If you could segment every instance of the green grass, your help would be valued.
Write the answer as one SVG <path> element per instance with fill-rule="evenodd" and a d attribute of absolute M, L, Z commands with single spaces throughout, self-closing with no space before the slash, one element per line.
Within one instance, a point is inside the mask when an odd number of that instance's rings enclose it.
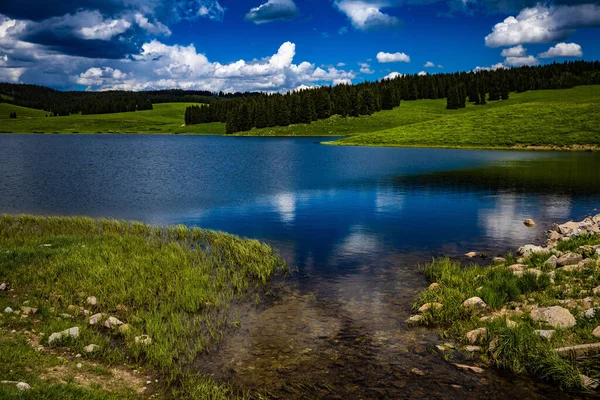
<path fill-rule="evenodd" d="M 225 125 L 221 123 L 214 123 L 186 126 L 181 126 L 184 122 L 185 107 L 195 103 L 173 103 L 155 104 L 153 110 L 110 114 L 84 115 L 74 115 L 62 117 L 45 117 L 47 112 L 20 107 L 5 103 L 0 103 L 0 117 L 3 121 L 0 131 L 12 133 L 144 133 L 172 133 L 225 134 Z M 7 119 L 14 110 L 17 114 L 17 119 Z"/>
<path fill-rule="evenodd" d="M 256 300 L 274 275 L 287 271 L 284 262 L 270 247 L 255 240 L 242 239 L 228 234 L 181 226 L 167 227 L 152 227 L 145 224 L 83 218 L 36 217 L 2 215 L 0 219 L 0 281 L 8 283 L 14 292 L 0 292 L 0 310 L 8 306 L 17 311 L 27 300 L 29 306 L 39 308 L 36 316 L 24 319 L 9 313 L 0 319 L 0 328 L 5 331 L 15 330 L 19 332 L 35 329 L 44 333 L 46 338 L 52 333 L 74 326 L 80 327 L 80 336 L 75 340 L 65 340 L 56 345 L 84 355 L 83 347 L 91 343 L 99 345 L 100 351 L 85 356 L 108 365 L 131 363 L 149 366 L 163 377 L 164 390 L 181 398 L 229 398 L 235 394 L 231 389 L 189 372 L 186 368 L 200 356 L 213 350 L 238 323 L 234 317 L 236 304 L 243 301 Z M 123 334 L 101 327 L 88 325 L 86 317 L 72 307 L 87 308 L 91 314 L 102 312 L 131 325 L 129 332 Z M 143 334 L 149 335 L 153 342 L 147 346 L 135 343 L 135 337 Z M 97 296 L 98 306 L 91 306 L 86 303 L 87 296 Z M 0 347 L 0 359 L 8 357 L 6 348 Z M 60 318 L 63 313 L 72 314 L 72 319 Z M 19 381 L 29 376 L 11 376 Z M 39 364 L 33 358 L 27 362 Z"/>
<path fill-rule="evenodd" d="M 398 125 L 389 129 L 360 135 L 356 135 L 327 144 L 367 146 L 430 147 L 499 148 L 508 148 L 517 146 L 541 146 L 545 147 L 583 145 L 600 146 L 600 86 L 584 86 L 571 89 L 527 92 L 519 94 L 511 93 L 510 99 L 506 101 L 491 102 L 484 106 L 477 106 L 470 104 L 465 109 L 453 111 L 443 110 L 445 102 L 440 100 L 432 101 L 420 101 L 435 106 L 436 118 Z M 419 102 L 403 102 L 400 108 L 391 112 L 400 114 L 404 112 L 409 113 Z"/>
<path fill-rule="evenodd" d="M 426 289 L 418 295 L 413 304 L 414 311 L 426 303 L 436 302 L 442 304 L 441 309 L 432 308 L 422 314 L 421 324 L 443 328 L 440 336 L 452 339 L 459 343 L 469 344 L 466 338 L 466 332 L 485 326 L 489 334 L 477 344 L 482 347 L 481 360 L 497 367 L 508 369 L 518 374 L 525 374 L 554 382 L 565 389 L 582 389 L 581 373 L 596 379 L 600 377 L 600 367 L 585 360 L 574 360 L 562 358 L 557 355 L 555 348 L 599 341 L 590 334 L 600 323 L 600 312 L 591 319 L 578 315 L 585 307 L 581 299 L 593 295 L 592 289 L 600 285 L 600 261 L 598 255 L 589 253 L 592 261 L 580 271 L 555 270 L 552 283 L 549 273 L 543 273 L 538 276 L 527 269 L 539 268 L 550 255 L 533 255 L 522 262 L 527 268 L 519 278 L 506 268 L 516 262 L 510 254 L 504 264 L 492 266 L 463 266 L 458 262 L 446 258 L 435 260 L 422 269 L 429 281 L 436 282 L 439 286 Z M 568 309 L 577 321 L 577 325 L 569 329 L 558 329 L 550 340 L 543 339 L 533 331 L 539 329 L 555 329 L 531 319 L 527 308 L 533 305 L 544 307 L 559 305 Z M 582 235 L 559 243 L 559 251 L 586 252 L 578 246 L 600 244 L 600 236 Z M 475 296 L 481 297 L 490 308 L 484 311 L 463 308 L 462 304 L 466 299 Z M 509 327 L 508 318 L 515 325 Z"/>

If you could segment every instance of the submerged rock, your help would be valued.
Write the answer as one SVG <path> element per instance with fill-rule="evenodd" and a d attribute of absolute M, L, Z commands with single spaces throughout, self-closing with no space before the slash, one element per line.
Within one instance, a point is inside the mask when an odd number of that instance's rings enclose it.
<path fill-rule="evenodd" d="M 473 366 L 466 365 L 464 364 L 455 363 L 451 364 L 458 368 L 465 371 L 468 371 L 476 373 L 483 373 L 484 371 L 482 368 Z"/>
<path fill-rule="evenodd" d="M 572 314 L 566 309 L 562 307 L 558 306 L 551 306 L 553 307 L 537 308 L 531 311 L 530 315 L 533 320 L 545 322 L 555 328 L 562 328 L 564 329 L 572 327 L 576 325 L 576 321 Z"/>
<path fill-rule="evenodd" d="M 473 252 L 469 252 L 464 255 L 469 258 L 473 258 L 477 256 L 478 254 L 477 252 L 471 251 Z"/>
<path fill-rule="evenodd" d="M 536 225 L 536 224 L 533 219 L 528 218 L 523 221 L 524 225 L 528 227 L 532 227 Z"/>

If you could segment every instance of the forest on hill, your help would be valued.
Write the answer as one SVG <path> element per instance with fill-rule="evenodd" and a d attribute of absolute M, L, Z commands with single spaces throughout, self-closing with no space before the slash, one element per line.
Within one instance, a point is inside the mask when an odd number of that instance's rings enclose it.
<path fill-rule="evenodd" d="M 256 96 L 235 98 L 227 101 L 211 100 L 208 106 L 191 106 L 187 108 L 185 118 L 186 125 L 213 122 L 225 122 L 227 134 L 247 131 L 251 129 L 299 124 L 309 124 L 313 121 L 328 118 L 333 115 L 348 116 L 365 116 L 381 110 L 389 110 L 399 106 L 401 101 L 447 98 L 447 109 L 465 108 L 466 102 L 482 105 L 488 101 L 507 100 L 510 92 L 521 93 L 534 90 L 565 89 L 581 85 L 593 85 L 600 84 L 600 62 L 577 61 L 533 67 L 529 66 L 517 68 L 428 75 L 406 75 L 375 82 L 366 82 L 354 85 L 343 85 L 322 87 L 281 94 L 261 94 Z"/>
<path fill-rule="evenodd" d="M 171 103 L 208 103 L 214 100 L 221 100 L 253 95 L 249 93 L 240 93 L 226 94 L 222 92 L 218 93 L 212 93 L 208 91 L 192 91 L 176 89 L 168 90 L 134 92 L 130 91 L 112 91 L 94 92 L 72 91 L 60 91 L 39 85 L 0 83 L 0 102 L 10 103 L 18 106 L 47 111 L 49 116 L 66 116 L 80 113 L 84 115 L 129 112 L 153 109 L 152 104 Z"/>

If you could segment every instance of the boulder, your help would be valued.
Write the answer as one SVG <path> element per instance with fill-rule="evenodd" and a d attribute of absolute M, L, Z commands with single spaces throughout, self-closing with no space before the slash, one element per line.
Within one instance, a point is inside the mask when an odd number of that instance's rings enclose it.
<path fill-rule="evenodd" d="M 557 265 L 558 261 L 558 258 L 555 256 L 557 255 L 553 255 L 547 259 L 544 263 L 544 267 L 551 269 L 555 269 Z"/>
<path fill-rule="evenodd" d="M 94 296 L 90 296 L 89 298 L 88 296 L 86 300 L 87 304 L 94 306 L 97 305 L 97 298 Z"/>
<path fill-rule="evenodd" d="M 556 331 L 554 330 L 535 330 L 534 333 L 539 335 L 540 336 L 545 339 L 550 340 Z"/>
<path fill-rule="evenodd" d="M 580 254 L 572 253 L 567 253 L 563 255 L 557 260 L 557 265 L 562 266 L 573 265 L 577 265 L 581 260 L 582 262 L 583 258 Z"/>
<path fill-rule="evenodd" d="M 418 310 L 419 313 L 423 313 L 431 309 L 435 309 L 437 310 L 441 309 L 443 305 L 442 304 L 437 302 L 432 302 L 434 303 L 427 303 L 421 306 Z"/>
<path fill-rule="evenodd" d="M 561 234 L 555 231 L 550 231 L 550 233 L 548 235 L 548 240 L 552 242 L 558 241 L 561 237 Z"/>
<path fill-rule="evenodd" d="M 533 219 L 528 218 L 523 221 L 524 225 L 528 227 L 532 227 L 535 226 L 535 223 Z"/>
<path fill-rule="evenodd" d="M 104 324 L 104 326 L 110 329 L 114 329 L 124 324 L 123 322 L 112 316 L 111 316 L 109 317 L 108 317 Z"/>
<path fill-rule="evenodd" d="M 487 304 L 479 297 L 474 296 L 468 299 L 463 302 L 463 307 L 468 308 L 483 309 L 487 307 Z"/>
<path fill-rule="evenodd" d="M 553 229 L 561 234 L 561 235 L 570 236 L 574 235 L 580 232 L 580 230 L 579 223 L 571 221 L 568 222 L 563 224 L 555 224 L 553 228 Z"/>
<path fill-rule="evenodd" d="M 87 353 L 91 353 L 96 351 L 100 349 L 100 346 L 99 346 L 95 344 L 90 344 L 87 346 L 85 346 L 83 350 Z"/>
<path fill-rule="evenodd" d="M 533 244 L 527 244 L 529 245 L 521 246 L 517 251 L 518 255 L 522 256 L 526 258 L 531 256 L 533 254 L 549 254 L 550 250 L 541 246 L 531 245 Z"/>
<path fill-rule="evenodd" d="M 572 314 L 566 309 L 562 307 L 558 306 L 551 306 L 553 307 L 537 308 L 532 310 L 530 315 L 533 320 L 545 322 L 555 328 L 562 328 L 564 329 L 572 327 L 576 325 L 576 321 Z"/>
<path fill-rule="evenodd" d="M 600 353 L 600 343 L 591 343 L 589 344 L 585 344 L 565 347 L 554 349 L 561 357 L 570 357 L 577 358 L 586 355 L 594 355 Z"/>
<path fill-rule="evenodd" d="M 477 329 L 467 332 L 465 336 L 469 342 L 469 343 L 474 344 L 478 343 L 481 340 L 487 335 L 487 329 L 485 328 L 477 328 Z"/>

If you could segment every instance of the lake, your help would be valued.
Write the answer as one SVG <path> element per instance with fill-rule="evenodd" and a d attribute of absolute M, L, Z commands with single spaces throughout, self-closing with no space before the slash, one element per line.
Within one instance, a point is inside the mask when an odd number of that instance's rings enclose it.
<path fill-rule="evenodd" d="M 149 223 L 194 225 L 267 241 L 282 253 L 295 273 L 275 283 L 271 299 L 259 307 L 243 306 L 240 329 L 222 347 L 199 363 L 197 368 L 224 380 L 279 397 L 380 397 L 481 398 L 503 398 L 507 396 L 548 397 L 561 395 L 543 385 L 489 371 L 483 377 L 459 372 L 430 350 L 439 340 L 434 330 L 406 328 L 404 321 L 410 314 L 411 300 L 427 283 L 416 267 L 444 254 L 457 259 L 470 250 L 494 256 L 540 240 L 552 224 L 597 213 L 600 202 L 600 153 L 586 153 L 342 147 L 318 145 L 320 138 L 266 138 L 154 135 L 1 135 L 0 140 L 0 212 L 54 215 L 82 215 L 144 221 Z M 528 228 L 522 224 L 525 218 L 535 219 L 536 227 Z M 415 366 L 426 372 L 424 377 L 410 373 Z"/>

